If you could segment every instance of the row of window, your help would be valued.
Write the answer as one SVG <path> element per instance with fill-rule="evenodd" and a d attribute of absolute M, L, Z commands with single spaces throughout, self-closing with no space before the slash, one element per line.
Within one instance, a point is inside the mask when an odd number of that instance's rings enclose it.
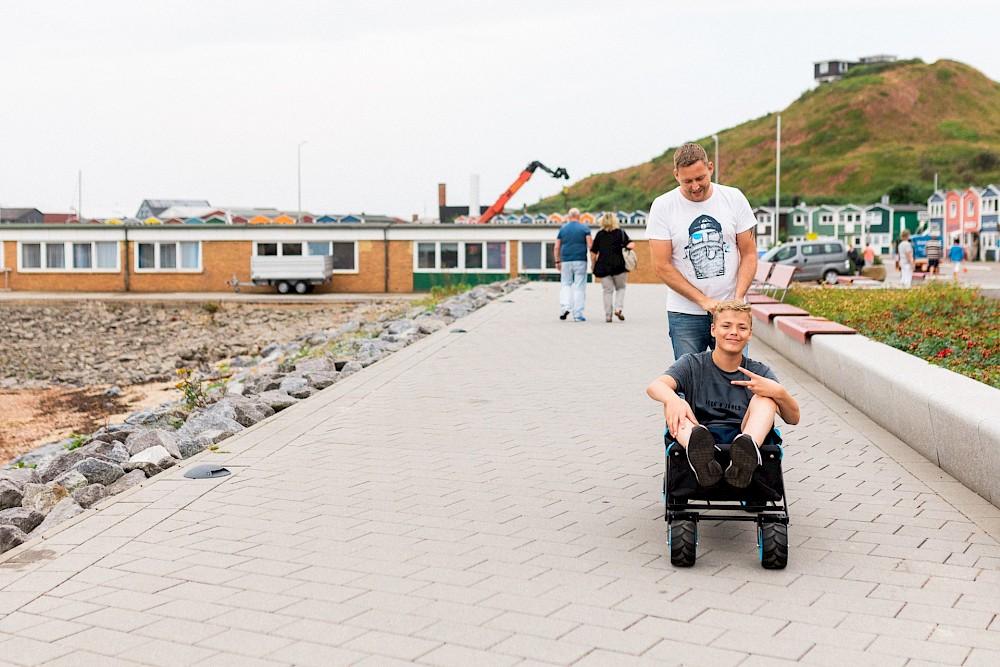
<path fill-rule="evenodd" d="M 21 242 L 19 270 L 58 271 L 80 270 L 116 272 L 120 270 L 119 242 Z M 493 242 L 419 242 L 415 244 L 414 270 L 418 272 L 445 271 L 486 271 L 509 272 L 509 244 L 505 241 Z M 202 242 L 138 242 L 134 267 L 137 271 L 194 272 L 202 270 Z M 257 242 L 254 249 L 257 256 L 333 256 L 333 270 L 341 272 L 356 272 L 358 263 L 356 242 Z M 539 242 L 520 242 L 520 271 L 555 271 L 554 241 Z"/>

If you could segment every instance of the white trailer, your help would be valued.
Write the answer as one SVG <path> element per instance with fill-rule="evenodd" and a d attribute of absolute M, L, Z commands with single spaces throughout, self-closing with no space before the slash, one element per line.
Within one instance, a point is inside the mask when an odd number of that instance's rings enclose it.
<path fill-rule="evenodd" d="M 329 283 L 333 269 L 333 257 L 328 255 L 321 256 L 252 256 L 251 261 L 251 283 L 241 283 L 235 275 L 231 284 L 238 293 L 241 285 L 270 285 L 275 287 L 279 293 L 284 294 L 292 292 L 303 294 L 313 290 L 315 285 Z"/>

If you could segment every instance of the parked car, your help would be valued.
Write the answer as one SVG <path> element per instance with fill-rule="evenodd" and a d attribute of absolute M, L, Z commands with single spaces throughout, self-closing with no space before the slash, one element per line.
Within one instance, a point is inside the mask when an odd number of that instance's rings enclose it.
<path fill-rule="evenodd" d="M 842 241 L 835 239 L 818 239 L 803 241 L 792 241 L 770 249 L 759 261 L 792 265 L 799 267 L 794 276 L 795 281 L 823 281 L 829 284 L 836 283 L 837 275 L 850 275 L 850 264 L 847 254 L 847 249 Z"/>

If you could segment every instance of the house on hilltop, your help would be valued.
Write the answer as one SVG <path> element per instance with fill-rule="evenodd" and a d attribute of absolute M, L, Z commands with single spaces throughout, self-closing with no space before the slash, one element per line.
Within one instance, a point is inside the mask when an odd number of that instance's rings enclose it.
<path fill-rule="evenodd" d="M 840 79 L 852 68 L 861 65 L 866 65 L 895 62 L 897 56 L 881 54 L 879 55 L 867 56 L 863 57 L 856 61 L 838 60 L 827 60 L 814 62 L 814 79 L 819 83 L 825 83 L 834 81 Z"/>
<path fill-rule="evenodd" d="M 143 201 L 135 217 L 142 220 L 152 217 L 160 218 L 163 212 L 169 208 L 176 206 L 209 208 L 211 206 L 207 200 L 172 200 L 168 199 L 160 200 L 147 200 Z"/>

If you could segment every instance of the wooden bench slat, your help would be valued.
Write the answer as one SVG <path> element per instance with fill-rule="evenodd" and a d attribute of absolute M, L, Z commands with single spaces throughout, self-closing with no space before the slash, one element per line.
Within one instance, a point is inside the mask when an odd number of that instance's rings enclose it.
<path fill-rule="evenodd" d="M 780 303 L 777 299 L 764 294 L 748 293 L 746 298 L 748 303 L 753 304 L 763 304 Z"/>
<path fill-rule="evenodd" d="M 765 322 L 769 323 L 777 316 L 808 316 L 809 312 L 790 304 L 777 302 L 775 303 L 762 303 L 750 305 L 753 316 Z"/>
<path fill-rule="evenodd" d="M 821 317 L 794 317 L 779 317 L 776 321 L 777 327 L 785 333 L 805 345 L 813 334 L 856 334 L 857 330 Z"/>

